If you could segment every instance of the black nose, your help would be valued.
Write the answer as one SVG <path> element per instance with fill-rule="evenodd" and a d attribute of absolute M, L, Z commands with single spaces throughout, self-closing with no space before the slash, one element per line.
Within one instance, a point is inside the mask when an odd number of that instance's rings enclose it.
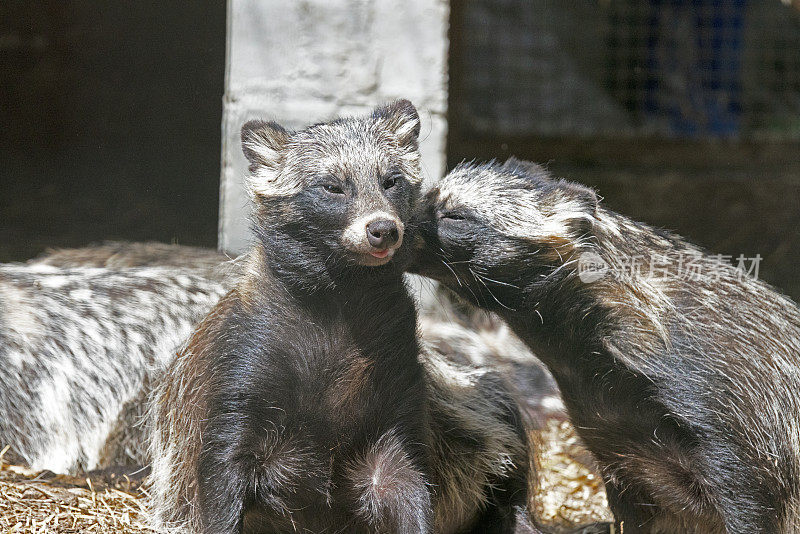
<path fill-rule="evenodd" d="M 366 226 L 367 238 L 371 246 L 378 248 L 387 248 L 397 243 L 399 239 L 399 231 L 397 225 L 394 221 L 385 219 L 371 222 Z"/>

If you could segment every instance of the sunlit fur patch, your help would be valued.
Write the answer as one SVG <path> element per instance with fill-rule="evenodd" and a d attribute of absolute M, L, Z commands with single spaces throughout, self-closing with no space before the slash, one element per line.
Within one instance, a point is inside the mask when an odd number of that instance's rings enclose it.
<path fill-rule="evenodd" d="M 140 267 L 125 269 L 90 268 L 86 267 L 64 268 L 47 265 L 1 265 L 0 270 L 0 359 L 3 363 L 3 372 L 0 376 L 0 406 L 5 407 L 0 422 L 0 442 L 8 445 L 33 468 L 65 473 L 106 467 L 108 461 L 145 464 L 143 429 L 130 431 L 139 440 L 115 451 L 105 451 L 110 432 L 120 424 L 124 406 L 139 395 L 146 381 L 174 357 L 175 351 L 190 333 L 196 320 L 203 316 L 225 291 L 221 284 L 207 278 L 201 270 L 175 267 Z M 133 427 L 137 421 L 129 420 L 125 426 Z M 126 457 L 129 450 L 137 457 Z"/>
<path fill-rule="evenodd" d="M 219 330 L 217 319 L 230 311 L 233 298 L 229 292 L 212 310 L 198 326 L 182 351 L 181 356 L 175 359 L 160 378 L 151 393 L 146 420 L 149 424 L 151 468 L 148 490 L 148 504 L 149 522 L 159 532 L 188 534 L 202 531 L 199 507 L 197 501 L 198 483 L 195 471 L 186 466 L 197 466 L 203 445 L 202 424 L 207 404 L 201 385 L 206 378 L 208 353 L 210 349 L 206 336 Z M 176 406 L 185 407 L 179 411 Z"/>
<path fill-rule="evenodd" d="M 259 159 L 251 161 L 251 173 L 248 180 L 248 189 L 253 197 L 280 197 L 293 195 L 301 191 L 315 170 L 317 175 L 351 176 L 361 173 L 386 173 L 395 166 L 415 187 L 421 183 L 420 157 L 414 133 L 419 131 L 419 117 L 403 109 L 393 110 L 387 105 L 387 112 L 366 117 L 344 118 L 321 124 L 317 124 L 298 132 L 290 132 L 285 136 L 261 129 L 246 139 L 243 146 Z"/>
<path fill-rule="evenodd" d="M 587 204 L 586 199 L 577 197 L 553 187 L 537 187 L 537 181 L 553 182 L 542 167 L 531 164 L 522 169 L 515 160 L 502 166 L 492 163 L 478 165 L 470 163 L 461 163 L 438 183 L 438 201 L 444 210 L 466 208 L 488 223 L 492 228 L 512 237 L 559 246 L 580 238 L 576 233 L 576 221 L 585 219 L 590 225 L 594 223 L 593 206 Z"/>
<path fill-rule="evenodd" d="M 426 531 L 431 527 L 425 522 L 424 515 L 415 512 L 430 507 L 429 497 L 426 492 L 419 492 L 418 488 L 426 482 L 421 472 L 418 471 L 407 454 L 402 440 L 394 430 L 386 433 L 375 442 L 361 459 L 353 463 L 349 470 L 348 477 L 352 481 L 357 505 L 356 514 L 370 526 L 380 531 L 394 531 L 399 532 Z"/>
<path fill-rule="evenodd" d="M 473 365 L 479 368 L 493 368 L 513 384 L 526 413 L 534 425 L 540 425 L 552 417 L 563 418 L 565 408 L 557 387 L 545 366 L 496 314 L 473 310 L 468 313 L 463 313 L 453 293 L 440 287 L 433 302 L 425 302 L 421 305 L 419 323 L 423 341 L 434 351 L 442 355 L 450 362 Z M 461 375 L 448 373 L 450 380 Z"/>
<path fill-rule="evenodd" d="M 430 377 L 430 389 L 434 456 L 439 460 L 435 466 L 437 498 L 440 504 L 438 508 L 448 513 L 436 515 L 436 532 L 451 532 L 455 525 L 464 524 L 486 503 L 486 490 L 497 480 L 509 485 L 509 480 L 516 480 L 522 485 L 527 484 L 528 444 L 510 420 L 519 417 L 516 406 L 506 385 L 493 371 L 456 364 L 434 351 L 424 349 L 422 360 Z"/>
<path fill-rule="evenodd" d="M 370 391 L 371 379 L 374 369 L 374 362 L 355 352 L 346 358 L 348 362 L 348 370 L 324 396 L 324 400 L 331 409 L 337 411 L 355 411 L 365 399 Z"/>
<path fill-rule="evenodd" d="M 2 325 L 5 336 L 14 336 L 19 344 L 33 344 L 46 332 L 44 325 L 30 307 L 31 296 L 23 289 L 8 283 L 0 283 L 0 300 L 3 304 L 0 314 L 0 325 Z M 9 360 L 12 365 L 20 366 L 25 358 L 22 353 L 12 351 Z"/>
<path fill-rule="evenodd" d="M 322 466 L 318 456 L 304 446 L 301 438 L 283 436 L 279 429 L 275 429 L 263 439 L 260 461 L 254 474 L 256 488 L 256 498 L 279 513 L 291 508 L 292 496 L 304 480 L 314 480 L 313 486 L 326 501 L 330 501 L 329 466 Z"/>

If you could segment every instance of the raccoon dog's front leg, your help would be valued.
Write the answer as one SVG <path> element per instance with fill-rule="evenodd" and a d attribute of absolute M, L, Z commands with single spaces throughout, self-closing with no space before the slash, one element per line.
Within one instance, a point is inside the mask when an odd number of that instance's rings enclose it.
<path fill-rule="evenodd" d="M 526 512 L 527 499 L 528 469 L 519 469 L 508 478 L 492 483 L 487 490 L 487 506 L 479 515 L 475 523 L 470 530 L 470 534 L 510 534 L 532 532 L 538 532 L 530 522 Z"/>
<path fill-rule="evenodd" d="M 245 465 L 240 455 L 235 454 L 239 443 L 231 434 L 214 432 L 214 425 L 209 425 L 208 439 L 200 456 L 198 468 L 198 493 L 200 508 L 200 517 L 202 525 L 202 534 L 241 534 L 243 530 L 245 503 L 247 492 L 253 473 L 253 467 Z M 233 439 L 225 440 L 226 435 Z M 228 425 L 229 429 L 235 425 Z"/>
<path fill-rule="evenodd" d="M 432 510 L 431 499 L 425 479 L 420 468 L 412 458 L 421 456 L 422 451 L 411 451 L 393 431 L 386 433 L 372 445 L 364 456 L 355 461 L 349 471 L 348 477 L 352 483 L 356 514 L 367 526 L 370 532 L 388 532 L 400 534 L 432 533 Z"/>

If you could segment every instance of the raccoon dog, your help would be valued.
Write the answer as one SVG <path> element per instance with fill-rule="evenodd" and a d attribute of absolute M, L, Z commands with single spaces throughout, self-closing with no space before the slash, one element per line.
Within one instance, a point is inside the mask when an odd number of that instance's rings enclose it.
<path fill-rule="evenodd" d="M 153 438 L 152 507 L 156 524 L 168 530 L 210 533 L 266 532 L 410 532 L 513 531 L 518 506 L 525 503 L 527 451 L 517 409 L 491 374 L 443 373 L 443 362 L 421 361 L 414 305 L 402 278 L 413 230 L 408 224 L 417 204 L 420 176 L 418 147 L 419 117 L 408 101 L 398 101 L 361 118 L 340 119 L 292 133 L 271 122 L 252 121 L 242 128 L 243 149 L 251 165 L 250 190 L 255 204 L 253 230 L 257 239 L 240 282 L 204 320 L 158 386 L 153 399 Z M 464 413 L 483 414 L 482 420 Z"/>
<path fill-rule="evenodd" d="M 141 394 L 150 377 L 174 358 L 175 351 L 190 335 L 197 321 L 205 315 L 225 292 L 221 284 L 206 278 L 201 271 L 185 268 L 148 267 L 116 270 L 101 268 L 58 268 L 51 265 L 0 265 L 0 414 L 0 446 L 9 445 L 19 461 L 37 470 L 46 469 L 56 472 L 75 472 L 117 465 L 140 465 L 146 461 L 146 448 L 140 427 L 119 423 L 130 418 L 126 405 L 141 413 Z"/>
<path fill-rule="evenodd" d="M 428 193 L 420 216 L 425 247 L 413 271 L 435 278 L 475 305 L 497 312 L 550 369 L 559 386 L 571 420 L 600 466 L 618 531 L 629 533 L 800 533 L 800 314 L 797 305 L 764 283 L 742 275 L 732 264 L 707 254 L 675 235 L 641 224 L 600 206 L 593 190 L 551 177 L 543 168 L 512 159 L 504 164 L 461 164 Z M 588 263 L 599 269 L 583 270 Z"/>

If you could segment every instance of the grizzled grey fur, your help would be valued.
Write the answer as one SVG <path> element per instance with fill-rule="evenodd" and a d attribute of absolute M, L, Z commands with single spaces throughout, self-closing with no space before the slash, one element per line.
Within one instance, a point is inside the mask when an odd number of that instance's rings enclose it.
<path fill-rule="evenodd" d="M 231 275 L 235 262 L 226 256 L 212 249 L 155 242 L 135 242 L 107 241 L 102 243 L 80 248 L 50 249 L 41 255 L 27 262 L 30 265 L 48 265 L 58 267 L 105 267 L 116 269 L 135 267 L 173 267 L 189 269 L 195 272 L 203 272 L 210 279 L 224 281 Z"/>
<path fill-rule="evenodd" d="M 146 460 L 142 435 L 123 421 L 133 412 L 140 411 L 139 399 L 149 378 L 173 359 L 176 349 L 188 336 L 195 322 L 211 308 L 225 292 L 222 283 L 209 279 L 205 271 L 171 267 L 150 267 L 119 269 L 6 264 L 0 266 L 0 438 L 0 446 L 9 445 L 14 453 L 33 468 L 64 472 L 93 469 L 113 464 L 141 464 Z"/>
<path fill-rule="evenodd" d="M 420 217 L 425 248 L 415 271 L 439 280 L 471 303 L 495 312 L 543 359 L 558 383 L 571 421 L 599 464 L 616 524 L 603 526 L 607 532 L 720 534 L 800 532 L 800 309 L 790 299 L 677 236 L 634 221 L 601 205 L 594 190 L 552 177 L 541 166 L 512 159 L 504 164 L 461 164 L 430 191 Z M 602 265 L 600 270 L 586 270 L 586 265 Z"/>
<path fill-rule="evenodd" d="M 421 337 L 425 345 L 445 359 L 452 362 L 480 368 L 489 368 L 498 373 L 511 385 L 522 408 L 525 412 L 532 428 L 542 428 L 548 419 L 564 419 L 566 415 L 557 385 L 547 369 L 531 351 L 496 314 L 475 308 L 443 286 L 439 286 L 435 292 L 436 299 L 424 300 L 419 310 L 419 324 Z"/>

